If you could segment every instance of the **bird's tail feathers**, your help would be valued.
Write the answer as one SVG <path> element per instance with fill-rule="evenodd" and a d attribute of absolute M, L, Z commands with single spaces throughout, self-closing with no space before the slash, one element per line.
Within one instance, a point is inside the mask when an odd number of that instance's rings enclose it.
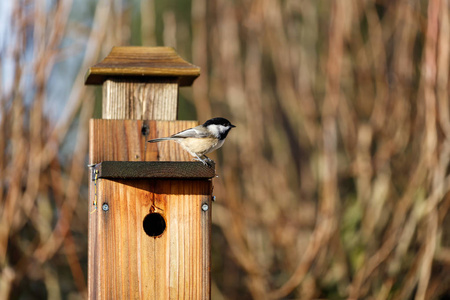
<path fill-rule="evenodd" d="M 169 137 L 165 137 L 167 138 L 158 138 L 147 141 L 151 143 L 152 143 L 164 141 L 171 140 L 171 138 Z"/>

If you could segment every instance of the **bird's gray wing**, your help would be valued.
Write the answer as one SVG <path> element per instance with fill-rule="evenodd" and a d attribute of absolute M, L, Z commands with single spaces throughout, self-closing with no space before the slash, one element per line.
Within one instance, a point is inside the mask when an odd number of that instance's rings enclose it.
<path fill-rule="evenodd" d="M 201 125 L 199 126 L 182 131 L 171 136 L 171 138 L 204 138 L 209 136 L 208 132 L 206 132 L 201 126 L 203 125 Z"/>

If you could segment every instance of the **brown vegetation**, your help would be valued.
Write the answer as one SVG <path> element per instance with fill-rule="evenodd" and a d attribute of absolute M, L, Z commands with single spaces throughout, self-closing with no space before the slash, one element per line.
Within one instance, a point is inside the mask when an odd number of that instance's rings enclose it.
<path fill-rule="evenodd" d="M 347 298 L 372 299 L 437 299 L 450 295 L 450 179 L 448 170 L 450 159 L 449 71 L 450 61 L 450 4 L 448 0 L 412 1 L 313 1 L 309 0 L 263 1 L 191 0 L 159 2 L 98 0 L 89 19 L 85 14 L 77 15 L 80 4 L 70 1 L 23 1 L 13 2 L 9 33 L 0 45 L 0 278 L 0 299 L 30 296 L 55 299 L 86 294 L 87 213 L 87 125 L 94 112 L 95 89 L 84 87 L 84 75 L 88 67 L 99 61 L 113 46 L 134 44 L 149 46 L 162 45 L 175 47 L 181 56 L 202 68 L 202 75 L 181 96 L 195 104 L 199 121 L 219 115 L 229 118 L 237 126 L 215 158 L 220 176 L 214 183 L 217 200 L 213 207 L 213 299 Z M 62 83 L 54 75 L 68 79 L 70 90 L 65 91 L 63 99 L 55 99 L 55 85 Z M 53 106 L 63 108 L 56 114 L 50 112 Z M 60 64 L 71 61 L 65 73 Z"/>

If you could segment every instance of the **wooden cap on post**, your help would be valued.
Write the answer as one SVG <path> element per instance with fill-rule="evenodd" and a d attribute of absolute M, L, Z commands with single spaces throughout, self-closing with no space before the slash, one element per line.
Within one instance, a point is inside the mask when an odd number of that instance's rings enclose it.
<path fill-rule="evenodd" d="M 200 68 L 183 60 L 172 47 L 113 47 L 108 56 L 101 62 L 89 68 L 85 77 L 85 85 L 101 85 L 108 79 L 115 78 L 119 78 L 123 80 L 135 80 L 143 82 L 149 82 L 160 81 L 161 78 L 174 79 L 181 86 L 190 86 L 193 82 L 200 74 Z"/>
<path fill-rule="evenodd" d="M 178 86 L 190 86 L 200 74 L 200 68 L 187 62 L 180 57 L 173 48 L 167 47 L 113 47 L 108 56 L 101 62 L 89 68 L 85 77 L 85 85 L 103 85 L 102 119 L 131 119 L 154 120 L 176 120 L 178 103 Z"/>

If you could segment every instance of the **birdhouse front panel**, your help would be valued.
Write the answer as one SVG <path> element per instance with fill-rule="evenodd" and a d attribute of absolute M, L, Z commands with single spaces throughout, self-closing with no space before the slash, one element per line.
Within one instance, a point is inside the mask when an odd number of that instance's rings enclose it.
<path fill-rule="evenodd" d="M 89 145 L 90 159 L 89 164 L 97 164 L 103 161 L 192 161 L 192 156 L 176 143 L 171 141 L 155 144 L 146 142 L 151 139 L 167 136 L 198 125 L 198 121 L 163 121 L 141 120 L 120 120 L 90 119 L 90 138 Z"/>
<path fill-rule="evenodd" d="M 152 179 L 124 180 L 98 179 L 91 191 L 97 202 L 91 217 L 97 223 L 90 235 L 91 254 L 97 258 L 91 269 L 90 279 L 93 283 L 91 295 L 95 295 L 99 299 L 178 299 L 182 294 L 184 299 L 205 299 L 209 297 L 209 276 L 203 276 L 210 273 L 209 232 L 211 217 L 211 180 Z"/>
<path fill-rule="evenodd" d="M 89 161 L 91 168 L 89 215 L 89 264 L 88 285 L 89 299 L 210 299 L 210 244 L 212 179 L 215 175 L 214 167 L 205 166 L 200 162 L 192 162 L 192 157 L 176 143 L 170 141 L 157 144 L 146 143 L 150 139 L 166 136 L 197 125 L 196 121 L 98 120 L 90 121 L 90 146 Z"/>

